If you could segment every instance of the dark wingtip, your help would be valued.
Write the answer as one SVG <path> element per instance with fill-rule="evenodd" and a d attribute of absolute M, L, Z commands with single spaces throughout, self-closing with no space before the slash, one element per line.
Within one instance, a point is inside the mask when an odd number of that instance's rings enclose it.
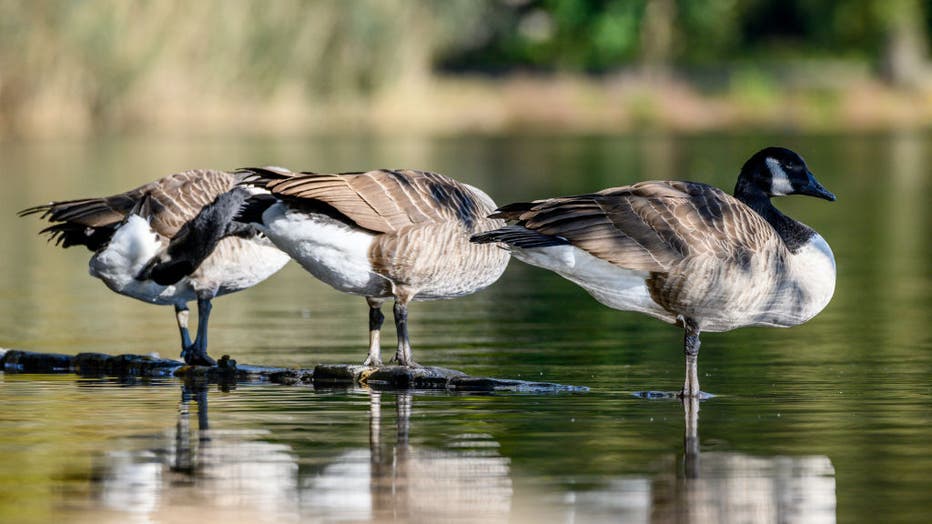
<path fill-rule="evenodd" d="M 566 245 L 570 243 L 567 239 L 557 236 L 544 234 L 537 231 L 527 229 L 521 226 L 507 226 L 502 228 L 477 234 L 470 237 L 470 241 L 477 244 L 496 243 L 502 243 L 521 248 L 532 248 L 562 245 Z"/>
<path fill-rule="evenodd" d="M 537 204 L 534 202 L 517 202 L 502 206 L 495 210 L 495 212 L 488 216 L 490 218 L 511 220 L 509 219 L 518 219 L 521 214 L 530 210 Z"/>
<path fill-rule="evenodd" d="M 49 203 L 35 206 L 24 209 L 17 212 L 17 217 L 23 217 L 39 213 L 43 213 L 42 218 L 43 218 L 50 212 L 52 207 L 55 204 L 51 202 Z"/>

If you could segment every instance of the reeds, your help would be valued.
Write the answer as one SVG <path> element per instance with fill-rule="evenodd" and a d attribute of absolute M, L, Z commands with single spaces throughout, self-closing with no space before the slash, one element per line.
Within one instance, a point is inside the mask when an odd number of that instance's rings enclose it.
<path fill-rule="evenodd" d="M 4 0 L 0 2 L 0 134 L 54 134 L 66 131 L 120 131 L 157 124 L 164 119 L 194 126 L 197 119 L 185 122 L 185 113 L 204 118 L 208 127 L 215 121 L 244 121 L 242 117 L 227 120 L 219 115 L 228 112 L 235 114 L 270 106 L 273 111 L 284 111 L 281 104 L 290 105 L 308 119 L 316 108 L 350 105 L 393 86 L 415 84 L 429 74 L 434 52 L 470 33 L 485 4 L 468 0 L 439 1 L 423 0 L 280 0 L 265 2 L 242 0 L 160 1 L 132 0 Z"/>

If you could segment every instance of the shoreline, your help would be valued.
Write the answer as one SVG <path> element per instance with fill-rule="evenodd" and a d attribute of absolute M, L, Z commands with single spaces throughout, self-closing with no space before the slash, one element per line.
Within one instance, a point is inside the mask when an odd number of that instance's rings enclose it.
<path fill-rule="evenodd" d="M 74 138 L 120 135 L 206 137 L 217 136 L 412 135 L 445 136 L 501 134 L 610 134 L 652 132 L 675 133 L 743 131 L 874 132 L 903 130 L 922 131 L 932 128 L 932 87 L 909 90 L 891 88 L 875 80 L 861 78 L 847 83 L 845 87 L 787 86 L 751 81 L 709 93 L 691 83 L 670 79 L 652 82 L 638 75 L 620 75 L 598 78 L 575 75 L 513 75 L 497 78 L 457 75 L 428 77 L 419 82 L 389 87 L 371 96 L 322 101 L 309 97 L 298 86 L 284 87 L 263 98 L 233 91 L 211 92 L 178 86 L 173 92 L 142 90 L 128 94 L 103 122 L 94 119 L 78 100 L 44 94 L 19 112 L 14 121 L 0 119 L 0 140 Z"/>

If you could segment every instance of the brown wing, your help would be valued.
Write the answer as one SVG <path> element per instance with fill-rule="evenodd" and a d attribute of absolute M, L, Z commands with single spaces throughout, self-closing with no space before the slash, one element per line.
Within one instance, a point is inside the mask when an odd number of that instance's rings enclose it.
<path fill-rule="evenodd" d="M 377 170 L 363 173 L 321 174 L 305 173 L 288 176 L 276 171 L 249 169 L 253 176 L 246 181 L 266 188 L 276 197 L 290 201 L 322 202 L 332 207 L 363 228 L 382 233 L 393 232 L 414 224 L 458 220 L 471 230 L 476 223 L 492 211 L 494 204 L 485 195 L 471 187 L 439 174 L 414 170 Z"/>
<path fill-rule="evenodd" d="M 41 218 L 53 223 L 42 232 L 50 234 L 55 241 L 65 246 L 81 244 L 94 249 L 107 240 L 115 227 L 134 209 L 150 218 L 153 229 L 162 235 L 170 238 L 188 221 L 195 217 L 202 207 L 213 201 L 216 197 L 232 188 L 242 176 L 220 171 L 206 170 L 192 170 L 175 174 L 116 195 L 102 197 L 53 202 L 20 211 L 20 216 L 41 213 Z M 93 240 L 88 244 L 82 237 Z M 104 233 L 105 238 L 98 238 Z"/>
<path fill-rule="evenodd" d="M 593 194 L 552 199 L 503 207 L 495 217 L 517 220 L 518 225 L 543 234 L 561 238 L 598 257 L 621 267 L 647 271 L 664 272 L 686 257 L 705 254 L 727 259 L 743 259 L 777 233 L 762 218 L 745 205 L 718 189 L 704 184 L 674 181 L 656 181 L 609 189 Z"/>
<path fill-rule="evenodd" d="M 151 216 L 151 223 L 154 231 L 171 238 L 186 223 L 198 215 L 202 208 L 214 201 L 217 197 L 233 188 L 240 181 L 241 176 L 222 171 L 208 170 L 193 170 L 175 174 L 157 181 L 147 193 L 148 198 L 152 201 L 153 210 Z"/>

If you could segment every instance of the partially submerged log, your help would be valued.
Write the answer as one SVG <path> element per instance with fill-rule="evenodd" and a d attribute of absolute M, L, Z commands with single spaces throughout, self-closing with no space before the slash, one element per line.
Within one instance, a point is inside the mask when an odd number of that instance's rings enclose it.
<path fill-rule="evenodd" d="M 364 386 L 374 389 L 412 389 L 487 392 L 500 391 L 539 393 L 560 392 L 586 392 L 589 388 L 550 383 L 468 376 L 460 371 L 438 367 L 409 368 L 400 366 L 373 367 L 345 364 L 321 364 L 312 369 L 296 369 L 238 364 L 227 356 L 220 359 L 216 367 L 191 366 L 179 361 L 144 355 L 110 355 L 99 353 L 82 353 L 73 356 L 69 355 L 12 350 L 0 350 L 0 370 L 10 373 L 74 373 L 83 376 L 142 377 L 171 377 L 227 383 L 246 382 L 266 382 L 287 385 L 307 385 L 322 388 L 331 387 Z"/>

